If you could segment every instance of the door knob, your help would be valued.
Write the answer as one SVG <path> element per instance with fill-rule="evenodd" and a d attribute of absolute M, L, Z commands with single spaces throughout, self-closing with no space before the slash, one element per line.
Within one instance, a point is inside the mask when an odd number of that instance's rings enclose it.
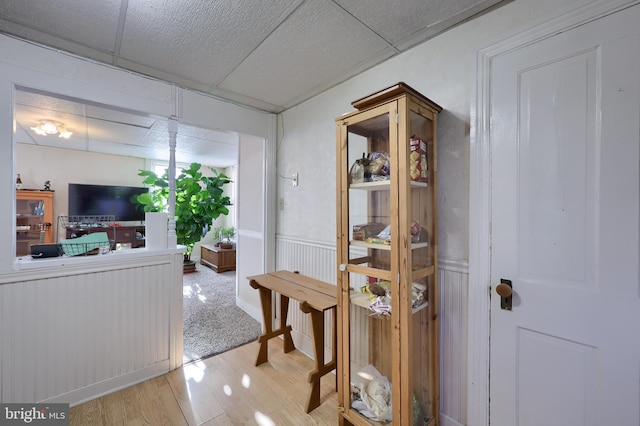
<path fill-rule="evenodd" d="M 496 286 L 496 291 L 501 297 L 506 298 L 511 296 L 512 294 L 512 286 L 502 282 Z"/>
<path fill-rule="evenodd" d="M 512 310 L 512 298 L 513 294 L 512 283 L 510 280 L 505 279 L 501 279 L 501 283 L 496 286 L 496 292 L 501 298 L 501 309 L 506 310 Z"/>

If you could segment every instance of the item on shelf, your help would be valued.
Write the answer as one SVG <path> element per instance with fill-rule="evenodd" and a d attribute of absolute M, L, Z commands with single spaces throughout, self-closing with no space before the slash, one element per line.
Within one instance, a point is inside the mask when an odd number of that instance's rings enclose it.
<path fill-rule="evenodd" d="M 382 231 L 385 227 L 385 225 L 380 223 L 370 222 L 372 223 L 361 224 L 353 226 L 353 240 L 362 241 L 366 241 L 367 239 L 375 236 Z"/>
<path fill-rule="evenodd" d="M 388 225 L 381 230 L 378 234 L 373 237 L 367 238 L 366 242 L 370 244 L 380 244 L 389 245 L 391 241 L 391 227 L 392 226 Z"/>
<path fill-rule="evenodd" d="M 427 299 L 427 287 L 423 284 L 416 282 L 412 283 L 412 308 L 416 308 L 423 304 Z"/>
<path fill-rule="evenodd" d="M 384 376 L 372 365 L 367 365 L 359 371 L 356 376 L 362 381 L 351 383 L 351 389 L 352 407 L 368 418 L 381 422 L 387 422 L 392 420 L 391 384 L 388 378 Z"/>
<path fill-rule="evenodd" d="M 61 244 L 32 244 L 30 247 L 30 253 L 32 258 L 43 258 L 58 257 L 63 254 L 63 250 Z"/>
<path fill-rule="evenodd" d="M 16 184 L 16 188 L 17 190 L 21 190 L 23 186 L 20 174 L 17 174 Z"/>
<path fill-rule="evenodd" d="M 428 181 L 428 168 L 426 143 L 420 138 L 413 135 L 410 139 L 410 149 L 411 153 L 409 157 L 410 174 L 412 180 L 427 183 Z"/>
<path fill-rule="evenodd" d="M 64 240 L 61 241 L 61 245 L 64 253 L 68 256 L 88 255 L 92 255 L 100 253 L 103 254 L 111 251 L 111 244 L 106 232 L 96 232 L 76 238 Z"/>
<path fill-rule="evenodd" d="M 381 315 L 389 315 L 391 312 L 390 282 L 386 280 L 378 280 L 360 287 L 360 292 L 368 295 L 371 301 L 369 308 L 374 314 Z M 412 301 L 412 308 L 416 308 L 427 302 L 427 286 L 418 282 L 413 282 L 411 287 Z"/>
<path fill-rule="evenodd" d="M 352 165 L 349 173 L 350 183 L 354 184 L 355 183 L 361 183 L 365 181 L 364 174 L 365 168 L 362 159 L 357 159 L 353 165 Z"/>
<path fill-rule="evenodd" d="M 44 182 L 44 189 L 42 190 L 47 191 L 51 191 L 50 181 L 48 180 Z"/>
<path fill-rule="evenodd" d="M 374 280 L 368 284 L 361 286 L 360 289 L 361 292 L 369 295 L 369 297 L 372 301 L 376 299 L 376 297 L 388 296 L 391 283 L 386 280 Z"/>
<path fill-rule="evenodd" d="M 369 179 L 370 181 L 379 180 L 387 180 L 389 175 L 389 163 L 388 154 L 383 152 L 374 152 L 369 155 L 369 162 L 367 166 Z"/>
<path fill-rule="evenodd" d="M 414 244 L 420 241 L 421 227 L 419 223 L 417 221 L 413 220 L 410 227 L 411 240 Z"/>

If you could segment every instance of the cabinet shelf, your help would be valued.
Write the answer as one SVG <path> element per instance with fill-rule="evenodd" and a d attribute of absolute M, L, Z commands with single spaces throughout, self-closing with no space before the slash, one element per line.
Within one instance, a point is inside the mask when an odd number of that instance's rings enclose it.
<path fill-rule="evenodd" d="M 352 240 L 350 242 L 350 246 L 381 250 L 391 251 L 391 245 L 383 244 L 367 243 L 366 241 Z M 428 242 L 423 242 L 419 243 L 411 243 L 411 249 L 413 250 L 423 248 L 425 248 L 429 246 Z"/>
<path fill-rule="evenodd" d="M 390 190 L 390 180 L 381 180 L 379 181 L 364 182 L 358 183 L 353 183 L 349 185 L 349 189 L 353 189 L 371 191 L 386 191 Z M 430 185 L 425 182 L 415 181 L 411 181 L 409 185 L 413 188 L 426 188 Z"/>
<path fill-rule="evenodd" d="M 355 291 L 350 294 L 350 300 L 353 305 L 369 310 L 369 307 L 371 303 L 371 299 L 367 294 Z M 415 314 L 424 309 L 428 307 L 428 302 L 426 302 L 412 309 L 412 314 Z"/>

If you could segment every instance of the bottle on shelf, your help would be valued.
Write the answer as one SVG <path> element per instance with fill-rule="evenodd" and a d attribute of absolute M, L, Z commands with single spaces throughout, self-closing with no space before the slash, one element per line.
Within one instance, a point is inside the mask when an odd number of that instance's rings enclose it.
<path fill-rule="evenodd" d="M 16 185 L 16 189 L 18 190 L 22 189 L 23 183 L 22 185 L 21 175 L 19 174 L 17 174 Z"/>

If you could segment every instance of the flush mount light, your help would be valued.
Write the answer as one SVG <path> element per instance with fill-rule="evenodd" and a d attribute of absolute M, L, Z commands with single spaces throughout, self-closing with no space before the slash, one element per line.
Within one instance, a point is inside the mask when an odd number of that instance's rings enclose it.
<path fill-rule="evenodd" d="M 44 136 L 58 134 L 59 137 L 63 138 L 68 139 L 73 133 L 67 130 L 65 126 L 61 123 L 55 121 L 47 120 L 41 120 L 38 126 L 30 127 L 36 134 Z"/>

